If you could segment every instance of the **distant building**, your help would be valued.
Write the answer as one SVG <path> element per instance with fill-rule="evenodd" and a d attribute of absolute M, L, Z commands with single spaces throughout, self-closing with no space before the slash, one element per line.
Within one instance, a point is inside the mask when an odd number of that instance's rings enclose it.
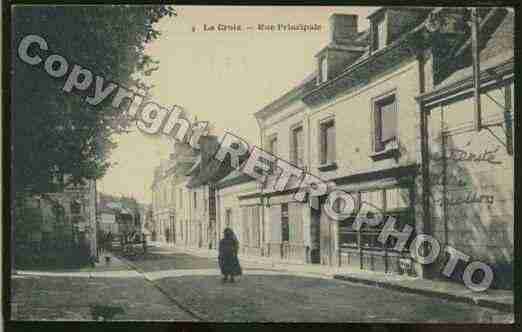
<path fill-rule="evenodd" d="M 100 229 L 106 232 L 110 231 L 114 235 L 122 235 L 137 232 L 141 234 L 142 226 L 142 210 L 139 203 L 134 198 L 126 197 L 119 197 L 102 193 L 98 193 L 98 217 Z"/>
<path fill-rule="evenodd" d="M 172 245 L 175 243 L 188 245 L 194 243 L 195 232 L 188 229 L 192 227 L 189 214 L 190 210 L 188 209 L 189 199 L 186 197 L 188 190 L 186 186 L 189 180 L 187 173 L 194 165 L 196 161 L 196 153 L 188 145 L 177 143 L 173 154 L 171 154 L 168 160 L 162 160 L 159 166 L 155 168 L 153 183 L 151 187 L 152 193 L 152 215 L 154 227 L 152 233 L 153 240 Z"/>
<path fill-rule="evenodd" d="M 96 220 L 96 182 L 92 180 L 85 180 L 83 185 L 67 185 L 63 191 L 36 195 L 26 198 L 25 202 L 18 202 L 16 209 L 16 220 L 23 220 L 22 224 L 18 223 L 15 231 L 18 233 L 16 241 L 17 250 L 32 249 L 40 251 L 51 251 L 57 254 L 67 248 L 76 248 L 84 244 L 88 249 L 88 256 L 96 257 L 96 233 L 97 229 Z M 64 180 L 66 184 L 69 177 L 65 176 Z M 80 257 L 77 259 L 88 259 L 88 257 Z"/>
<path fill-rule="evenodd" d="M 216 249 L 218 243 L 221 235 L 217 226 L 217 183 L 231 171 L 225 164 L 213 158 L 219 147 L 218 137 L 211 135 L 200 137 L 199 143 L 200 147 L 197 161 L 188 174 L 190 179 L 186 186 L 189 190 L 190 222 L 195 233 L 196 237 L 197 247 L 211 249 Z"/>

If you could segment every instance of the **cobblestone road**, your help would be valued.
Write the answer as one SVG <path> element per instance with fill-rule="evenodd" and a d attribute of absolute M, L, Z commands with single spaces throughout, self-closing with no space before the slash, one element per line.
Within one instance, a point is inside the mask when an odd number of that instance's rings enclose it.
<path fill-rule="evenodd" d="M 183 253 L 153 249 L 146 255 L 128 260 L 139 272 L 133 277 L 96 277 L 89 278 L 75 277 L 24 276 L 13 279 L 13 319 L 63 319 L 67 320 L 94 319 L 92 313 L 96 305 L 109 306 L 116 312 L 110 320 L 194 320 L 199 318 L 205 321 L 248 322 L 288 321 L 293 322 L 311 321 L 328 322 L 487 322 L 505 314 L 494 310 L 471 305 L 448 302 L 444 300 L 322 278 L 314 278 L 249 268 L 244 269 L 245 274 L 239 282 L 222 284 L 215 259 L 196 257 Z"/>
<path fill-rule="evenodd" d="M 76 277 L 34 276 L 20 276 L 12 279 L 12 290 L 14 294 L 11 308 L 13 320 L 98 320 L 97 312 L 107 313 L 106 318 L 112 320 L 161 320 L 192 321 L 196 319 L 177 306 L 167 297 L 140 276 L 132 278 Z"/>

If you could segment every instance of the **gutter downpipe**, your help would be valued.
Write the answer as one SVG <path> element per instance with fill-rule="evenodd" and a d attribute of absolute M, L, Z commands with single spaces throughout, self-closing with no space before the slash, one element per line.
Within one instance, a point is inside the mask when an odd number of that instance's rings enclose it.
<path fill-rule="evenodd" d="M 304 111 L 305 112 L 307 128 L 307 163 L 305 171 L 311 171 L 311 135 L 310 116 L 310 112 L 307 112 L 306 107 Z M 307 237 L 310 237 L 310 242 L 308 245 L 310 249 L 307 254 L 305 261 L 306 262 L 311 264 L 311 246 L 312 248 L 311 239 L 311 233 L 312 215 L 311 211 L 312 207 L 311 197 L 309 195 L 308 210 L 308 217 L 309 229 L 309 233 Z"/>
<path fill-rule="evenodd" d="M 267 252 L 265 252 L 267 245 L 266 247 L 267 242 L 266 233 L 265 207 L 264 203 L 265 199 L 263 195 L 263 192 L 264 186 L 261 186 L 261 195 L 260 199 L 261 207 L 261 222 L 263 246 L 262 249 L 262 256 L 266 256 Z M 260 140 L 260 144 L 261 148 L 264 148 L 263 139 L 264 134 L 263 131 L 263 127 L 258 117 L 256 116 L 255 116 L 257 124 L 258 124 Z"/>
<path fill-rule="evenodd" d="M 424 103 L 422 98 L 418 98 L 417 101 L 419 106 L 420 120 L 421 160 L 422 192 L 422 227 L 419 231 L 425 234 L 431 234 L 431 229 L 430 224 L 431 220 L 430 201 L 429 152 L 429 145 L 428 140 L 429 136 L 428 129 L 428 122 L 429 110 L 424 109 Z M 424 67 L 425 63 L 425 55 L 420 52 L 417 56 L 419 68 L 419 91 L 421 96 L 425 92 L 426 84 Z M 422 265 L 420 278 L 426 278 L 428 273 L 426 266 Z"/>

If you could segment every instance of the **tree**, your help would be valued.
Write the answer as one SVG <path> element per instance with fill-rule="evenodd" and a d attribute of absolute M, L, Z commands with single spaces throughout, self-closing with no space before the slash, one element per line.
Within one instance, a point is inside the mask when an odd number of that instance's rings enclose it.
<path fill-rule="evenodd" d="M 76 63 L 109 81 L 129 87 L 149 88 L 137 77 L 148 74 L 158 68 L 158 63 L 143 53 L 145 44 L 157 38 L 160 33 L 152 26 L 163 17 L 177 15 L 171 6 L 140 6 L 121 5 L 117 6 L 15 6 L 12 12 L 12 96 L 11 100 L 12 146 L 12 173 L 14 190 L 18 193 L 40 193 L 58 190 L 55 179 L 63 179 L 63 174 L 71 174 L 73 182 L 78 183 L 85 179 L 96 179 L 102 177 L 110 165 L 107 161 L 108 154 L 116 145 L 111 138 L 111 134 L 126 132 L 131 122 L 123 116 L 123 107 L 115 109 L 110 106 L 110 98 L 94 107 L 83 102 L 84 96 L 61 91 L 68 73 L 61 79 L 51 78 L 43 68 L 43 64 L 32 66 L 22 61 L 17 55 L 18 44 L 26 35 L 35 34 L 44 37 L 52 53 L 61 55 L 67 59 L 70 67 Z M 92 96 L 92 86 L 85 93 Z"/>

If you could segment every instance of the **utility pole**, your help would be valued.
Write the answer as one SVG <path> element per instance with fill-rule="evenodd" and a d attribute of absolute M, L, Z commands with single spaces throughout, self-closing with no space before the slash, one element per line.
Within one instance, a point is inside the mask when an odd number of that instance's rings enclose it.
<path fill-rule="evenodd" d="M 474 102 L 474 128 L 476 131 L 480 131 L 482 127 L 481 111 L 480 88 L 480 61 L 479 38 L 479 23 L 480 19 L 477 8 L 473 7 L 471 10 L 471 38 L 472 56 L 473 70 Z"/>

